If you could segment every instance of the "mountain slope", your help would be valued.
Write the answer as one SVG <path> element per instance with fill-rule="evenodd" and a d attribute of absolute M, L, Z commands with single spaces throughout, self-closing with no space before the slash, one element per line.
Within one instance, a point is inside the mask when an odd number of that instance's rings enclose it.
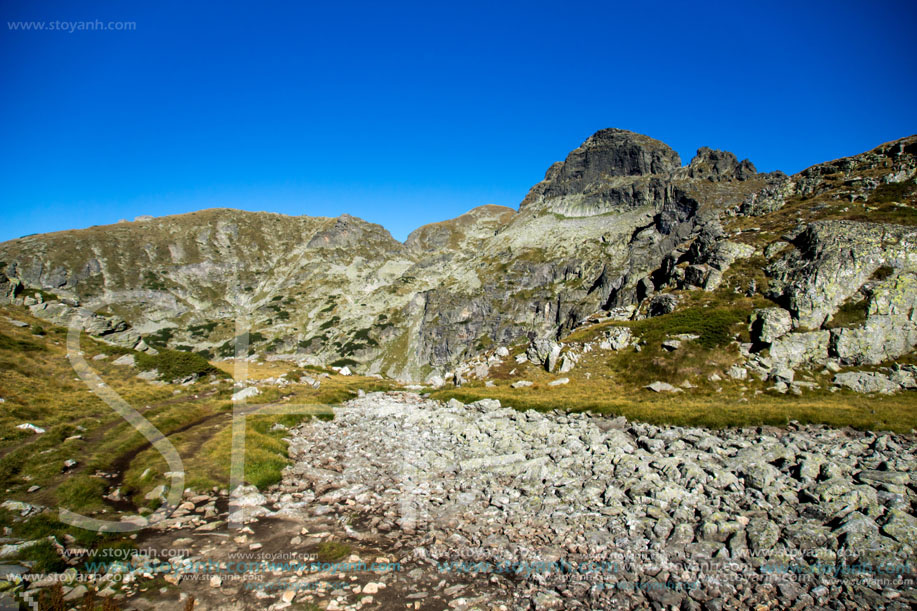
<path fill-rule="evenodd" d="M 489 347 L 561 335 L 598 310 L 615 310 L 627 317 L 659 291 L 682 286 L 715 287 L 733 262 L 785 241 L 781 234 L 809 219 L 878 215 L 876 221 L 912 224 L 915 137 L 887 144 L 863 155 L 816 166 L 789 178 L 781 173 L 759 174 L 749 160 L 739 161 L 731 153 L 702 148 L 688 166 L 681 167 L 678 155 L 662 142 L 623 130 L 599 131 L 549 170 L 515 210 L 486 205 L 452 220 L 419 228 L 401 245 L 381 227 L 346 215 L 336 219 L 287 216 L 219 209 L 103 227 L 27 237 L 0 244 L 0 297 L 29 304 L 34 314 L 61 323 L 78 313 L 97 335 L 120 344 L 200 350 L 211 357 L 232 357 L 236 333 L 250 325 L 253 352 L 308 362 L 346 364 L 362 372 L 418 381 L 450 371 L 456 364 Z M 884 203 L 853 210 L 852 203 L 878 194 Z M 773 291 L 774 303 L 791 303 L 794 297 Z M 805 278 L 786 282 L 803 288 L 811 272 L 802 271 Z M 828 304 L 825 317 L 844 304 L 835 300 Z M 95 318 L 88 312 L 99 303 L 106 304 Z M 766 231 L 745 232 L 756 222 Z M 911 267 L 906 256 L 897 267 Z"/>

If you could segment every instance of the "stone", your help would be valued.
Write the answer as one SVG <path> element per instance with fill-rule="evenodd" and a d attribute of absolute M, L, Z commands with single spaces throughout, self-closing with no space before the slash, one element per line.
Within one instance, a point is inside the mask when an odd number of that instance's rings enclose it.
<path fill-rule="evenodd" d="M 727 370 L 726 374 L 730 377 L 737 380 L 743 380 L 747 379 L 748 375 L 748 371 L 744 368 L 736 365 L 734 365 Z"/>
<path fill-rule="evenodd" d="M 511 388 L 517 389 L 532 386 L 533 382 L 526 380 L 520 380 L 510 384 Z"/>
<path fill-rule="evenodd" d="M 846 372 L 836 374 L 833 379 L 833 384 L 861 393 L 874 393 L 889 394 L 900 390 L 900 385 L 892 381 L 888 376 L 875 372 Z"/>
<path fill-rule="evenodd" d="M 550 373 L 554 370 L 561 352 L 561 346 L 556 341 L 549 339 L 534 339 L 525 353 L 530 362 L 544 366 Z"/>
<path fill-rule="evenodd" d="M 441 376 L 437 375 L 432 375 L 427 379 L 426 384 L 433 387 L 438 389 L 445 385 L 445 382 Z"/>
<path fill-rule="evenodd" d="M 129 354 L 125 354 L 120 357 L 114 360 L 113 364 L 121 366 L 128 366 L 132 367 L 135 366 L 135 360 L 133 355 Z"/>
<path fill-rule="evenodd" d="M 769 354 L 771 360 L 775 368 L 789 368 L 794 369 L 804 366 L 824 365 L 827 361 L 830 341 L 830 331 L 813 331 L 801 333 L 792 333 L 776 339 L 771 344 Z"/>
<path fill-rule="evenodd" d="M 749 328 L 753 342 L 760 344 L 770 344 L 789 333 L 793 328 L 793 323 L 791 313 L 781 308 L 763 308 L 753 310 L 750 320 Z"/>
<path fill-rule="evenodd" d="M 568 354 L 564 354 L 561 358 L 560 362 L 560 366 L 558 369 L 558 373 L 566 373 L 570 371 L 574 368 L 576 361 L 572 356 Z"/>
<path fill-rule="evenodd" d="M 656 381 L 644 387 L 647 389 L 657 393 L 671 393 L 684 392 L 680 389 L 675 387 L 670 384 L 660 381 Z"/>
<path fill-rule="evenodd" d="M 660 316 L 674 312 L 678 304 L 678 299 L 676 296 L 669 293 L 665 293 L 663 294 L 658 294 L 652 298 L 648 306 L 647 315 L 651 317 Z"/>
<path fill-rule="evenodd" d="M 237 402 L 246 400 L 252 398 L 261 394 L 261 390 L 256 387 L 252 386 L 238 391 L 232 395 L 232 401 Z"/>
<path fill-rule="evenodd" d="M 603 349 L 608 349 L 617 351 L 622 350 L 632 345 L 634 340 L 632 330 L 628 327 L 612 327 L 605 331 L 603 335 L 605 339 L 602 343 Z"/>
<path fill-rule="evenodd" d="M 570 382 L 569 378 L 564 377 L 564 378 L 555 379 L 548 383 L 548 386 L 552 386 L 552 387 L 556 386 L 565 385 L 569 383 Z"/>
<path fill-rule="evenodd" d="M 30 423 L 23 423 L 16 426 L 17 429 L 31 432 L 35 434 L 43 434 L 47 431 L 40 427 L 34 425 Z"/>

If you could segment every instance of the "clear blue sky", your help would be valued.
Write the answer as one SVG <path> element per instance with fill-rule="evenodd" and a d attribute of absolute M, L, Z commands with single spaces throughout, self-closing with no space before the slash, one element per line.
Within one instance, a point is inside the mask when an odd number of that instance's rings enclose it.
<path fill-rule="evenodd" d="M 516 206 L 547 168 L 599 128 L 620 126 L 670 143 L 686 163 L 700 145 L 730 150 L 763 170 L 798 171 L 814 163 L 867 150 L 880 143 L 917 132 L 917 6 L 913 0 L 873 2 L 604 2 L 436 3 L 150 2 L 58 0 L 3 0 L 0 13 L 0 241 L 26 234 L 109 223 L 143 214 L 164 215 L 216 206 L 326 216 L 348 213 L 385 225 L 399 240 L 418 225 L 450 218 L 485 202 Z M 134 31 L 27 31 L 10 29 L 9 21 L 135 21 Z"/>

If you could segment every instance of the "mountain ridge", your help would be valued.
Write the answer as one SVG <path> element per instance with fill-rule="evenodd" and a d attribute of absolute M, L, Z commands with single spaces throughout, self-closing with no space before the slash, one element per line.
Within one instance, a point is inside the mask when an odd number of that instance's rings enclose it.
<path fill-rule="evenodd" d="M 128 328 L 106 334 L 106 339 L 133 347 L 143 338 L 163 346 L 183 346 L 217 358 L 229 356 L 237 315 L 247 318 L 260 339 L 252 344 L 256 353 L 306 362 L 346 364 L 363 372 L 414 381 L 445 373 L 488 347 L 563 335 L 596 311 L 629 308 L 636 316 L 655 293 L 699 286 L 714 290 L 736 257 L 715 253 L 731 251 L 730 235 L 749 219 L 760 217 L 793 229 L 785 207 L 799 207 L 817 221 L 839 201 L 860 202 L 893 185 L 913 185 L 917 136 L 886 143 L 863 154 L 819 164 L 790 177 L 780 172 L 758 173 L 750 161 L 704 147 L 683 167 L 677 153 L 660 141 L 624 130 L 608 129 L 597 132 L 546 172 L 545 179 L 532 187 L 517 209 L 492 205 L 479 206 L 455 218 L 418 227 L 402 244 L 383 227 L 346 214 L 338 217 L 295 216 L 219 208 L 98 227 L 31 236 L 0 243 L 0 296 L 25 303 L 24 291 L 38 289 L 62 298 L 57 304 L 29 304 L 37 314 L 62 322 L 77 308 L 96 300 L 115 301 L 107 307 Z M 123 301 L 127 293 L 138 301 L 134 305 Z M 913 207 L 906 195 L 902 211 Z M 898 208 L 886 211 L 895 221 Z"/>

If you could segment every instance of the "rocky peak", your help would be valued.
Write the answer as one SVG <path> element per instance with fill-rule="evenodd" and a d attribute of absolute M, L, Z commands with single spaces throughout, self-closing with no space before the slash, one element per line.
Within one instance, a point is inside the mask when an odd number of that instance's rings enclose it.
<path fill-rule="evenodd" d="M 625 130 L 611 128 L 598 131 L 568 155 L 565 161 L 553 164 L 542 182 L 534 186 L 520 206 L 520 210 L 527 209 L 543 209 L 566 216 L 591 216 L 612 211 L 657 204 L 663 195 L 665 179 L 680 168 L 681 162 L 677 153 L 661 141 Z"/>
<path fill-rule="evenodd" d="M 757 171 L 754 165 L 747 159 L 740 162 L 734 154 L 730 152 L 711 149 L 707 147 L 701 147 L 685 170 L 686 175 L 690 178 L 705 179 L 714 182 L 719 182 L 725 180 L 737 180 L 744 181 L 756 175 Z"/>
<path fill-rule="evenodd" d="M 598 131 L 587 139 L 581 146 L 570 153 L 564 164 L 564 170 L 569 178 L 594 179 L 609 176 L 639 176 L 653 174 L 666 174 L 679 168 L 681 164 L 678 154 L 664 143 L 649 137 L 625 130 L 611 128 Z"/>

